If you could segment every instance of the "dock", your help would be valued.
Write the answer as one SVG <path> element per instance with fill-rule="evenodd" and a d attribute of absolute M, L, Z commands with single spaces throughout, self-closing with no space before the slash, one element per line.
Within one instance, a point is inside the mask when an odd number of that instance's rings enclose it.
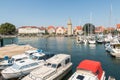
<path fill-rule="evenodd" d="M 3 47 L 0 47 L 0 58 L 4 58 L 4 56 L 6 56 L 10 57 L 14 55 L 21 54 L 28 50 L 33 50 L 37 49 L 29 45 L 22 45 L 10 44 L 12 45 L 7 45 Z"/>

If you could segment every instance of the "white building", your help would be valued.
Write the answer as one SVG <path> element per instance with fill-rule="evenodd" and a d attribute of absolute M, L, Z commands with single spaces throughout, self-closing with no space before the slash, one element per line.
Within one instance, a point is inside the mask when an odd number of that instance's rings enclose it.
<path fill-rule="evenodd" d="M 56 30 L 56 34 L 64 34 L 65 32 L 65 31 L 64 27 L 57 27 Z"/>
<path fill-rule="evenodd" d="M 51 34 L 55 33 L 56 31 L 54 26 L 49 26 L 47 30 L 48 33 Z"/>
<path fill-rule="evenodd" d="M 81 26 L 76 26 L 74 30 L 75 35 L 78 35 L 83 33 L 82 28 Z"/>
<path fill-rule="evenodd" d="M 35 26 L 23 26 L 19 28 L 18 29 L 18 33 L 21 34 L 36 34 L 45 33 L 45 28 L 41 27 L 40 28 Z"/>

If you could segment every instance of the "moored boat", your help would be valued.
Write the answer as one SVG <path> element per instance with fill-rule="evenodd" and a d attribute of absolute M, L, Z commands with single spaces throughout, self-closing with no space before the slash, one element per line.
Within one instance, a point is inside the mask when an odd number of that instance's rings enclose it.
<path fill-rule="evenodd" d="M 91 60 L 84 60 L 81 62 L 80 63 L 77 67 L 77 69 L 75 73 L 68 79 L 70 80 L 105 80 L 105 72 L 103 70 L 100 62 Z"/>
<path fill-rule="evenodd" d="M 46 60 L 50 58 L 51 57 L 53 56 L 50 56 L 49 58 L 49 56 L 43 53 L 35 53 L 29 56 L 31 57 L 27 59 L 23 59 L 19 61 L 17 61 L 11 66 L 1 71 L 1 73 L 4 79 L 8 79 L 15 78 L 29 74 L 31 71 L 39 67 L 39 66 L 43 66 L 45 64 Z"/>
<path fill-rule="evenodd" d="M 2 70 L 12 65 L 17 61 L 18 61 L 22 60 L 27 59 L 32 55 L 33 57 L 34 53 L 37 53 L 40 55 L 38 56 L 42 56 L 46 54 L 42 53 L 42 50 L 35 49 L 37 50 L 28 50 L 21 54 L 15 55 L 10 58 L 7 56 L 5 56 L 4 61 L 3 59 L 0 63 L 0 70 Z M 35 55 L 36 55 L 37 54 L 35 54 Z"/>
<path fill-rule="evenodd" d="M 56 55 L 51 58 L 47 60 L 47 64 L 45 64 L 45 65 L 38 68 L 32 71 L 29 75 L 25 76 L 22 80 L 61 80 L 63 77 L 64 76 L 72 69 L 72 64 L 70 55 L 64 54 L 58 54 Z"/>
<path fill-rule="evenodd" d="M 11 66 L 1 71 L 1 73 L 4 79 L 8 79 L 15 78 L 25 75 L 29 74 L 31 71 L 39 67 L 40 66 L 44 65 L 44 63 L 43 62 L 39 62 L 29 59 L 25 59 L 27 60 L 22 60 L 15 63 Z"/>

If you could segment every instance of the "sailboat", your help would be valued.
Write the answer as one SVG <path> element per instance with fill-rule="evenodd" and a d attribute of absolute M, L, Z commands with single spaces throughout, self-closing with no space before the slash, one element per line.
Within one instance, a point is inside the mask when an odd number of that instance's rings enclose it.
<path fill-rule="evenodd" d="M 90 25 L 89 23 L 89 28 L 88 30 L 90 31 L 88 42 L 90 44 L 95 44 L 96 42 L 94 35 L 93 37 L 93 33 L 92 30 L 94 29 L 89 29 L 93 27 L 91 27 L 91 24 Z M 90 23 L 91 23 L 92 19 L 92 12 L 90 15 Z"/>

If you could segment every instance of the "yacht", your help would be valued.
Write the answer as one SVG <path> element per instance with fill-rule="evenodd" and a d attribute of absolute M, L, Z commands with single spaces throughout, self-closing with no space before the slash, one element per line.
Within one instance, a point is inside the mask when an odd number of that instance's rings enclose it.
<path fill-rule="evenodd" d="M 104 41 L 107 42 L 111 42 L 109 41 L 113 39 L 112 34 L 109 34 L 105 36 Z"/>
<path fill-rule="evenodd" d="M 16 61 L 19 61 L 24 59 L 28 59 L 30 56 L 33 56 L 34 57 L 35 55 L 40 58 L 40 56 L 43 56 L 46 54 L 42 53 L 42 50 L 38 50 L 37 48 L 36 50 L 28 50 L 28 51 L 26 51 L 23 53 L 22 54 L 14 55 L 14 56 L 12 56 L 10 59 L 8 56 L 5 56 L 4 60 L 1 61 L 0 63 L 0 70 L 6 69 L 5 68 L 9 67 L 9 66 L 13 65 Z M 37 54 L 33 54 L 33 53 L 39 53 L 38 55 Z M 39 55 L 39 56 L 38 56 Z"/>
<path fill-rule="evenodd" d="M 61 80 L 63 77 L 64 76 L 69 72 L 72 68 L 71 56 L 66 54 L 56 54 L 56 55 L 46 61 L 47 63 L 43 66 L 40 67 L 36 69 L 31 72 L 30 73 L 30 74 L 26 76 L 21 80 Z"/>
<path fill-rule="evenodd" d="M 106 51 L 111 52 L 112 52 L 112 49 L 117 47 L 115 47 L 115 46 L 120 44 L 117 38 L 113 39 L 109 42 L 111 43 L 106 43 L 105 46 Z M 119 47 L 119 46 L 118 45 L 118 47 Z"/>
<path fill-rule="evenodd" d="M 95 44 L 96 42 L 97 41 L 93 38 L 90 38 L 88 41 L 89 44 Z"/>
<path fill-rule="evenodd" d="M 17 61 L 24 60 L 22 59 L 27 59 L 28 57 L 28 56 L 24 54 L 19 54 L 21 55 L 17 55 L 10 57 L 12 58 L 6 58 L 8 59 L 3 58 L 5 59 L 1 61 L 0 64 L 0 70 L 2 70 L 12 65 Z M 5 57 L 7 57 L 6 55 Z"/>
<path fill-rule="evenodd" d="M 45 64 L 43 63 L 45 62 L 40 62 L 30 59 L 24 59 L 26 60 L 21 60 L 16 62 L 11 66 L 1 71 L 1 73 L 4 79 L 8 79 L 15 78 L 29 74 L 31 71 Z"/>
<path fill-rule="evenodd" d="M 99 38 L 95 41 L 97 41 L 97 43 L 103 43 L 104 42 L 104 38 Z"/>
<path fill-rule="evenodd" d="M 100 62 L 91 60 L 83 60 L 77 67 L 77 68 L 76 72 L 67 80 L 105 80 L 105 72 L 103 70 Z"/>
<path fill-rule="evenodd" d="M 6 79 L 19 77 L 27 74 L 31 72 L 31 70 L 32 70 L 40 66 L 45 64 L 46 60 L 55 55 L 49 56 L 48 54 L 40 53 L 33 53 L 35 54 L 31 54 L 29 57 L 29 58 L 25 59 L 22 59 L 15 62 L 14 63 L 13 65 L 3 70 L 2 70 L 1 74 L 4 76 L 2 77 Z M 31 65 L 33 63 L 37 64 L 33 66 L 28 66 Z M 11 74 L 8 76 L 6 76 L 6 74 Z M 25 68 L 20 68 L 23 67 L 24 67 L 25 65 Z M 28 73 L 25 72 L 28 71 Z M 22 71 L 23 74 L 21 74 Z M 14 73 L 16 73 L 16 77 L 15 74 Z M 21 54 L 24 55 L 26 54 Z M 26 56 L 28 57 L 27 55 Z M 16 67 L 18 68 L 15 68 Z"/>
<path fill-rule="evenodd" d="M 111 55 L 118 58 L 119 57 L 120 59 L 120 43 L 118 44 L 112 44 L 107 47 L 106 46 L 106 50 L 110 52 Z"/>
<path fill-rule="evenodd" d="M 79 36 L 81 35 L 77 36 L 76 40 L 78 44 L 83 43 L 83 40 L 81 36 Z"/>

